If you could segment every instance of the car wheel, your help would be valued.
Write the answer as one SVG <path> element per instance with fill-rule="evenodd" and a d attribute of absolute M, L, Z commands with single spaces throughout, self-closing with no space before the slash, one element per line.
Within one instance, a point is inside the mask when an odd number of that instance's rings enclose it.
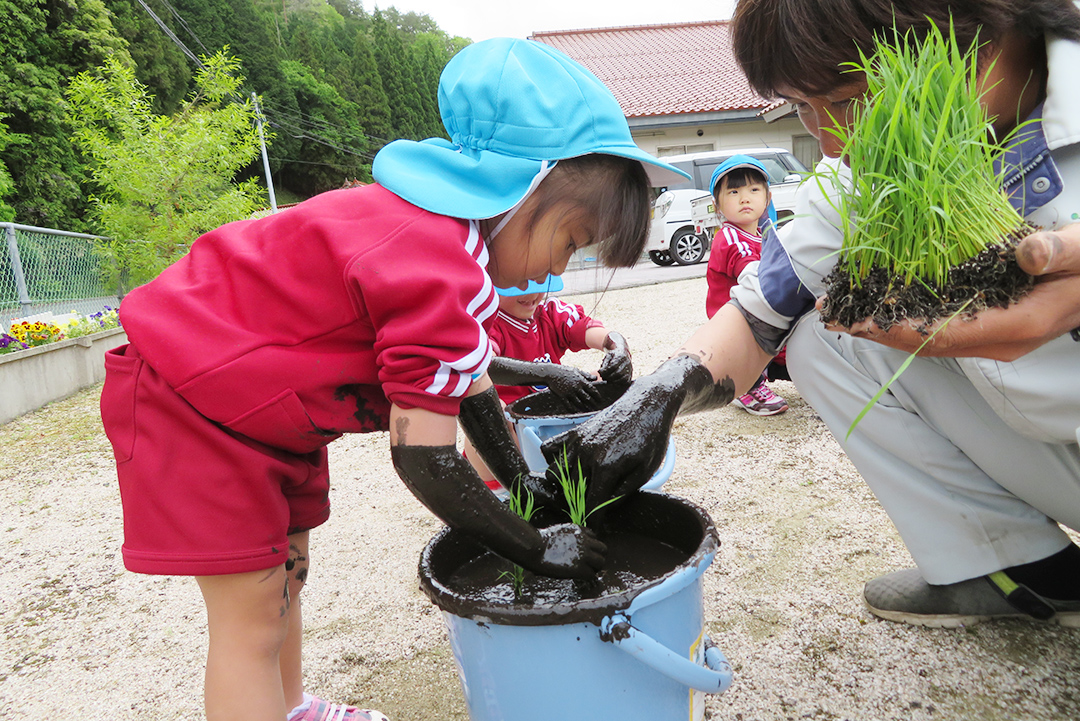
<path fill-rule="evenodd" d="M 670 266 L 675 262 L 668 251 L 649 251 L 650 260 L 655 264 L 659 266 Z"/>
<path fill-rule="evenodd" d="M 698 263 L 706 256 L 706 240 L 695 233 L 692 227 L 685 227 L 678 230 L 673 237 L 670 244 L 670 254 L 674 261 L 680 265 L 690 265 Z"/>

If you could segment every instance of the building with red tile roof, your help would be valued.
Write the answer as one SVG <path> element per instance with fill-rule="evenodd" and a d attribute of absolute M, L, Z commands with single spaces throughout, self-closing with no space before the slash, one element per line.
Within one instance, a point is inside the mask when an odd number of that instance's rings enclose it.
<path fill-rule="evenodd" d="M 733 57 L 728 20 L 538 32 L 529 38 L 555 47 L 594 72 L 612 91 L 624 111 L 636 141 L 641 148 L 658 156 L 723 149 L 767 146 L 791 149 L 805 163 L 814 163 L 821 156 L 816 143 L 785 105 L 778 110 L 774 102 L 755 93 Z"/>

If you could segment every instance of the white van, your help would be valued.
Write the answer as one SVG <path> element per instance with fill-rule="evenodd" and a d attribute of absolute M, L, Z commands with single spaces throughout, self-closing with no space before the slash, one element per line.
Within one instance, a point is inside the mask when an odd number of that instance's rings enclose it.
<path fill-rule="evenodd" d="M 690 174 L 692 179 L 663 189 L 654 204 L 652 224 L 646 248 L 651 260 L 658 265 L 664 266 L 673 264 L 688 265 L 700 262 L 707 257 L 710 240 L 708 234 L 696 232 L 692 214 L 692 200 L 710 195 L 708 186 L 714 169 L 727 158 L 737 154 L 745 154 L 760 160 L 768 171 L 773 202 L 780 220 L 793 215 L 795 189 L 810 172 L 791 152 L 781 148 L 751 148 L 747 149 L 730 149 L 663 157 L 664 161 Z"/>

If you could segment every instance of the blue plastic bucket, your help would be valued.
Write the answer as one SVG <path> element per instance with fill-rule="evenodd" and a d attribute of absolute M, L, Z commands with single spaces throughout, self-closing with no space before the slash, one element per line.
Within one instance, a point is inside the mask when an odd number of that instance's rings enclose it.
<path fill-rule="evenodd" d="M 601 401 L 596 408 L 580 411 L 567 407 L 564 400 L 546 390 L 520 398 L 507 406 L 507 415 L 514 424 L 522 454 L 531 471 L 544 474 L 549 465 L 540 449 L 543 442 L 587 420 L 612 403 L 625 391 L 625 387 L 620 388 L 599 382 L 596 386 L 601 389 Z M 675 444 L 673 436 L 669 441 L 664 459 L 660 467 L 642 488 L 649 490 L 659 490 L 670 477 L 675 463 Z"/>
<path fill-rule="evenodd" d="M 611 509 L 604 527 L 676 549 L 684 560 L 667 572 L 628 588 L 582 600 L 549 603 L 506 600 L 494 601 L 455 586 L 455 573 L 487 552 L 466 535 L 446 529 L 427 545 L 420 563 L 421 588 L 442 609 L 471 721 L 548 721 L 552 719 L 634 721 L 691 721 L 703 719 L 705 694 L 723 692 L 731 685 L 732 673 L 727 660 L 704 633 L 702 576 L 719 547 L 715 529 L 706 513 L 694 504 L 665 494 L 639 492 Z"/>

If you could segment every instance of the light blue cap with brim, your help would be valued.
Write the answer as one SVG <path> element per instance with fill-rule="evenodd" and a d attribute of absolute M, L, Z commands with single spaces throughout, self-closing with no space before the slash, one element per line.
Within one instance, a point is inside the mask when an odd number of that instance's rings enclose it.
<path fill-rule="evenodd" d="M 715 168 L 710 179 L 710 193 L 715 196 L 717 186 L 723 176 L 738 168 L 745 168 L 757 170 L 764 176 L 766 186 L 769 186 L 769 174 L 764 164 L 756 158 L 743 154 L 737 154 L 726 159 Z M 774 203 L 770 200 L 766 209 L 765 213 L 774 224 L 778 221 Z"/>
<path fill-rule="evenodd" d="M 465 219 L 491 218 L 509 211 L 526 197 L 553 162 L 596 152 L 641 161 L 653 186 L 664 186 L 689 179 L 688 175 L 635 146 L 623 112 L 611 92 L 593 73 L 557 50 L 539 42 L 506 38 L 495 38 L 466 46 L 446 64 L 439 81 L 438 100 L 443 123 L 451 140 L 434 138 L 421 141 L 397 140 L 383 147 L 374 158 L 372 169 L 374 180 L 408 202 L 434 213 Z"/>
<path fill-rule="evenodd" d="M 528 287 L 524 290 L 515 287 L 507 288 L 496 287 L 496 291 L 500 296 L 509 297 L 528 295 L 538 293 L 553 293 L 563 290 L 564 284 L 560 276 L 553 275 L 549 275 L 543 283 L 538 283 L 532 279 L 528 283 Z"/>

